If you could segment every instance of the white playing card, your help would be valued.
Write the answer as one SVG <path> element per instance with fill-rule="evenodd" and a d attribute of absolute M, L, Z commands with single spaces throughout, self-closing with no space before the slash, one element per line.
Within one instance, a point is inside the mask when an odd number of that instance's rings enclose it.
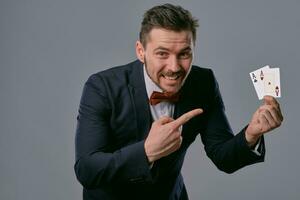
<path fill-rule="evenodd" d="M 263 98 L 264 94 L 264 85 L 265 73 L 269 70 L 269 66 L 268 65 L 261 68 L 250 73 L 250 77 L 251 79 L 257 94 L 258 98 L 261 99 Z"/>
<path fill-rule="evenodd" d="M 265 72 L 265 76 L 264 85 L 263 89 L 264 95 L 269 95 L 277 98 L 280 97 L 281 97 L 281 93 L 280 78 L 280 72 L 279 68 L 270 68 L 269 70 Z"/>

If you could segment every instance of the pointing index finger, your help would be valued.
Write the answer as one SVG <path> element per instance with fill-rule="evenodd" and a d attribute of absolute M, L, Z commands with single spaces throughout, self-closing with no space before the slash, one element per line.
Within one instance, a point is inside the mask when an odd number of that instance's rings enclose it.
<path fill-rule="evenodd" d="M 188 112 L 182 115 L 178 118 L 175 121 L 171 122 L 176 128 L 180 128 L 179 127 L 187 122 L 194 117 L 204 112 L 203 111 L 203 110 L 199 108 L 200 109 L 195 109 Z"/>

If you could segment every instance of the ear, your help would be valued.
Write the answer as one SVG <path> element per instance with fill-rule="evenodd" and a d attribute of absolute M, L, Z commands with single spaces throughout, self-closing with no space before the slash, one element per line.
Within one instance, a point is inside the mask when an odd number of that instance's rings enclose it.
<path fill-rule="evenodd" d="M 144 63 L 145 51 L 143 46 L 141 42 L 139 41 L 137 41 L 136 44 L 136 54 L 138 59 L 143 63 Z"/>

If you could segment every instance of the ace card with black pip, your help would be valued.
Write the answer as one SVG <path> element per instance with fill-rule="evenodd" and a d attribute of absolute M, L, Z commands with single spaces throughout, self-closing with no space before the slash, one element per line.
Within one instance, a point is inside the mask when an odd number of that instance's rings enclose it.
<path fill-rule="evenodd" d="M 267 64 L 267 66 L 261 68 L 254 71 L 250 73 L 250 77 L 251 79 L 257 94 L 258 97 L 261 101 L 265 95 L 269 95 L 274 97 L 277 98 L 281 97 L 280 75 L 280 69 L 278 68 L 270 68 Z"/>

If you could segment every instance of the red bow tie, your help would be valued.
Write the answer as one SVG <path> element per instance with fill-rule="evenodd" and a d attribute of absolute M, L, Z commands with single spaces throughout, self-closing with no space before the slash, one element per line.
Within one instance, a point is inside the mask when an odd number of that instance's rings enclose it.
<path fill-rule="evenodd" d="M 163 92 L 164 93 L 160 92 L 154 91 L 151 96 L 149 100 L 151 105 L 155 105 L 163 101 L 165 101 L 173 103 L 177 102 L 179 99 L 179 93 Z"/>

